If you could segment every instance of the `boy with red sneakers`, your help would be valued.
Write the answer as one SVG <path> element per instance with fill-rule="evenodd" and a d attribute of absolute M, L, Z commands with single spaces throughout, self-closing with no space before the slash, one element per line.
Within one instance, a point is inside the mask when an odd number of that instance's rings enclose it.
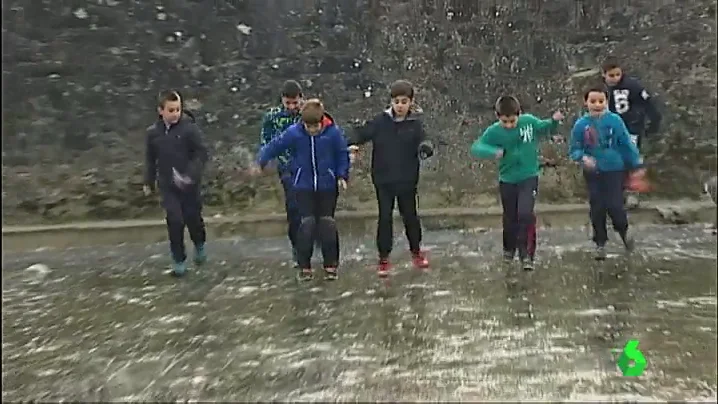
<path fill-rule="evenodd" d="M 413 104 L 414 90 L 412 84 L 404 80 L 393 82 L 390 89 L 391 107 L 357 129 L 349 142 L 351 152 L 356 155 L 359 145 L 369 142 L 373 142 L 372 157 L 372 180 L 375 187 L 379 213 L 376 240 L 379 257 L 378 272 L 380 276 L 387 276 L 390 269 L 389 257 L 393 247 L 393 211 L 396 202 L 403 221 L 411 253 L 414 266 L 418 268 L 426 268 L 430 265 L 425 254 L 421 249 L 422 230 L 417 210 L 417 189 L 419 174 L 420 160 L 433 156 L 433 146 L 426 136 L 421 119 L 422 111 Z"/>

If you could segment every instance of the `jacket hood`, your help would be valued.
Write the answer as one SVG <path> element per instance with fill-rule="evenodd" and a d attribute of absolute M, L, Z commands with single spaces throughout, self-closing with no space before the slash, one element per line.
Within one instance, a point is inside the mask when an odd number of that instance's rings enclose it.
<path fill-rule="evenodd" d="M 420 120 L 423 116 L 423 109 L 416 104 L 412 104 L 406 118 L 404 120 L 408 121 L 413 120 Z M 395 120 L 393 110 L 390 106 L 383 112 L 393 119 Z"/>

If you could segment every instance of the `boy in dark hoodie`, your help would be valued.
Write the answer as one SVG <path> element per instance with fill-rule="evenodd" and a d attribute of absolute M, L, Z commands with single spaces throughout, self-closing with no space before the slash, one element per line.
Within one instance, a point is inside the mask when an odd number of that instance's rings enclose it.
<path fill-rule="evenodd" d="M 434 152 L 432 143 L 428 140 L 421 121 L 422 111 L 413 104 L 414 90 L 412 84 L 404 80 L 400 80 L 393 83 L 390 88 L 391 107 L 357 129 L 349 142 L 352 153 L 356 153 L 359 145 L 369 142 L 373 142 L 372 157 L 372 180 L 375 187 L 379 213 L 376 240 L 379 258 L 378 269 L 379 276 L 387 276 L 390 269 L 389 257 L 393 247 L 393 211 L 396 202 L 404 224 L 406 236 L 408 240 L 414 266 L 418 268 L 426 268 L 430 265 L 425 254 L 421 249 L 422 230 L 417 210 L 417 188 L 419 177 L 420 159 L 430 158 Z"/>
<path fill-rule="evenodd" d="M 190 116 L 183 114 L 182 99 L 177 91 L 166 91 L 159 94 L 158 105 L 159 120 L 147 128 L 145 162 L 145 174 L 143 192 L 149 196 L 158 183 L 163 205 L 166 212 L 166 220 L 173 263 L 172 276 L 183 276 L 186 271 L 186 257 L 183 230 L 187 227 L 195 247 L 195 263 L 200 264 L 206 261 L 207 257 L 205 249 L 206 234 L 202 213 L 202 205 L 200 193 L 200 185 L 203 169 L 208 159 L 208 152 L 202 140 L 203 134 Z"/>
<path fill-rule="evenodd" d="M 287 150 L 291 153 L 290 160 L 293 191 L 301 219 L 296 242 L 300 280 L 312 279 L 311 257 L 313 253 L 315 234 L 320 241 L 324 263 L 325 278 L 332 280 L 337 278 L 337 269 L 339 261 L 339 238 L 334 218 L 339 188 L 346 189 L 350 165 L 348 147 L 342 131 L 325 111 L 322 103 L 317 99 L 310 99 L 302 106 L 301 121 L 291 126 L 280 136 L 275 138 L 261 149 L 257 163 L 259 167 L 254 167 L 253 172 L 265 167 L 267 163 Z"/>
<path fill-rule="evenodd" d="M 644 138 L 658 133 L 662 120 L 662 116 L 653 97 L 637 78 L 627 76 L 622 66 L 616 58 L 608 57 L 601 66 L 602 78 L 608 89 L 608 109 L 612 112 L 619 115 L 625 124 L 630 134 L 631 139 L 640 151 Z M 639 193 L 626 192 L 626 207 L 630 209 L 639 206 Z"/>

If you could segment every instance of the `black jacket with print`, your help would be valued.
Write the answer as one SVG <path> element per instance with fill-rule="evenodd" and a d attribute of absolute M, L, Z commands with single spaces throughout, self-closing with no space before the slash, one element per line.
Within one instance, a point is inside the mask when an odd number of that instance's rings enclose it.
<path fill-rule="evenodd" d="M 161 190 L 165 190 L 174 187 L 172 169 L 175 168 L 179 173 L 189 176 L 197 187 L 200 184 L 202 173 L 208 158 L 208 151 L 203 143 L 201 131 L 190 116 L 183 115 L 179 121 L 175 124 L 168 126 L 160 119 L 152 125 L 147 128 L 145 163 L 145 173 L 144 184 L 154 188 L 156 180 Z"/>
<path fill-rule="evenodd" d="M 410 112 L 404 120 L 398 121 L 394 119 L 392 110 L 389 109 L 379 114 L 365 124 L 357 128 L 349 140 L 349 145 L 359 145 L 369 142 L 373 142 L 372 157 L 372 179 L 375 184 L 409 183 L 414 185 L 418 183 L 420 162 L 419 150 L 422 148 L 433 153 L 433 146 L 427 138 L 421 119 L 423 115 L 421 109 L 417 108 Z"/>

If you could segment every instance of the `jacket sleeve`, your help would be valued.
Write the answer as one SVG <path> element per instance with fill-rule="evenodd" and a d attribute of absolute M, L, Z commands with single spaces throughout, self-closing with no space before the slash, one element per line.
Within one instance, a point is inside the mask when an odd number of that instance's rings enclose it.
<path fill-rule="evenodd" d="M 353 134 L 349 138 L 348 145 L 361 145 L 374 140 L 377 130 L 377 118 L 373 118 L 372 120 L 368 121 L 361 125 L 354 128 Z"/>
<path fill-rule="evenodd" d="M 156 179 L 157 173 L 157 156 L 152 139 L 153 141 L 154 126 L 147 128 L 146 138 L 145 155 L 145 166 L 144 185 L 146 185 L 153 189 L 155 188 Z"/>
<path fill-rule="evenodd" d="M 433 156 L 435 150 L 435 144 L 433 140 L 434 136 L 430 136 L 426 133 L 424 124 L 420 120 L 419 125 L 420 130 L 419 137 L 419 148 L 428 148 Z"/>
<path fill-rule="evenodd" d="M 208 160 L 208 151 L 203 141 L 203 135 L 201 129 L 196 124 L 192 123 L 190 126 L 190 130 L 187 139 L 189 143 L 190 159 L 187 175 L 192 179 L 194 183 L 198 183 L 201 178 L 205 166 Z"/>
<path fill-rule="evenodd" d="M 272 113 L 268 112 L 263 115 L 261 130 L 260 133 L 259 146 L 260 148 L 266 145 L 274 138 L 275 132 L 271 114 Z"/>
<path fill-rule="evenodd" d="M 584 156 L 584 150 L 585 146 L 584 141 L 584 137 L 582 129 L 583 126 L 580 118 L 574 125 L 571 132 L 571 136 L 568 154 L 570 159 L 577 162 L 581 162 Z"/>
<path fill-rule="evenodd" d="M 631 140 L 630 133 L 624 122 L 621 118 L 617 117 L 612 124 L 613 129 L 616 134 L 616 138 L 619 150 L 625 164 L 629 170 L 642 167 L 643 163 L 640 153 L 635 143 Z"/>
<path fill-rule="evenodd" d="M 501 149 L 500 145 L 495 138 L 494 132 L 491 128 L 487 128 L 480 137 L 475 140 L 470 149 L 471 155 L 477 158 L 495 158 L 497 151 Z"/>
<path fill-rule="evenodd" d="M 630 90 L 633 99 L 632 102 L 642 104 L 646 113 L 649 123 L 646 133 L 647 135 L 658 133 L 662 119 L 662 115 L 658 108 L 655 100 L 651 95 L 639 81 L 636 80 L 632 82 L 632 87 Z"/>
<path fill-rule="evenodd" d="M 274 138 L 261 148 L 258 154 L 257 163 L 260 167 L 264 168 L 271 160 L 278 157 L 282 153 L 288 149 L 293 145 L 295 138 L 294 133 L 291 128 L 285 131 L 280 135 Z"/>
<path fill-rule="evenodd" d="M 533 121 L 533 125 L 536 129 L 538 138 L 544 138 L 552 134 L 555 134 L 560 122 L 555 120 L 551 118 L 545 119 L 541 119 L 529 114 Z"/>
<path fill-rule="evenodd" d="M 336 165 L 335 170 L 337 177 L 348 181 L 349 177 L 350 163 L 348 145 L 341 129 L 337 127 L 334 145 L 334 149 Z"/>

